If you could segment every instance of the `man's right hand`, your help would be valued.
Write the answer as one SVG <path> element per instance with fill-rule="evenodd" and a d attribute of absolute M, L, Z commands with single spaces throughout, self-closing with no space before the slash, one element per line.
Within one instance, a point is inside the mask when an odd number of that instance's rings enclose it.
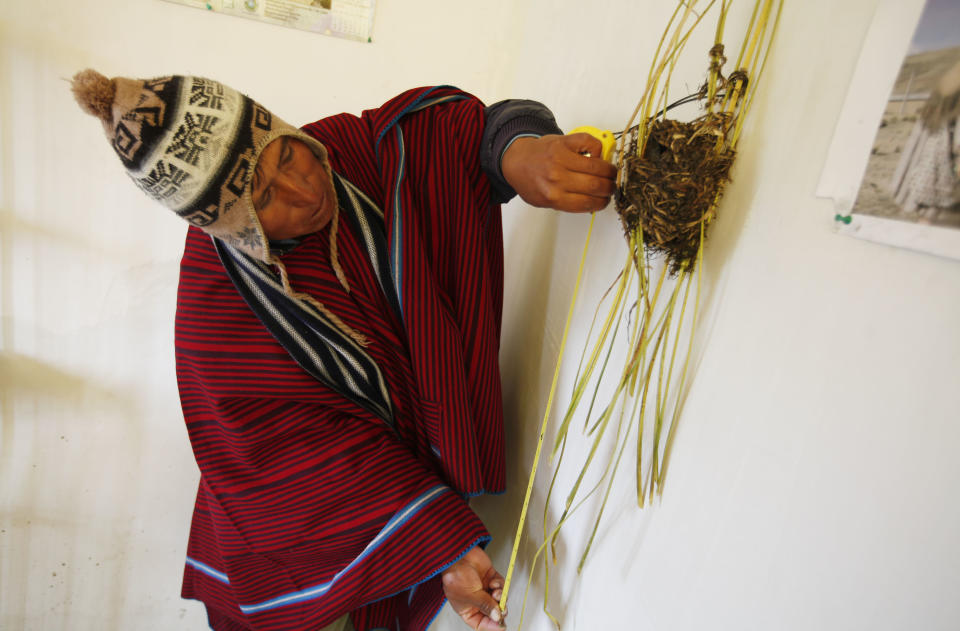
<path fill-rule="evenodd" d="M 525 202 L 534 206 L 570 212 L 595 212 L 607 206 L 615 188 L 616 168 L 601 158 L 602 146 L 599 140 L 586 133 L 577 133 L 563 136 L 549 135 L 537 138 L 531 137 L 518 137 L 507 149 L 501 159 L 501 168 L 504 177 Z"/>

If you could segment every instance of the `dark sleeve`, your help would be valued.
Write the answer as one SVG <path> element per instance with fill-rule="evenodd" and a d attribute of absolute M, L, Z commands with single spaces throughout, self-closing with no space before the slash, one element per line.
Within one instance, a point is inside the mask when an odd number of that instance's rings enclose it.
<path fill-rule="evenodd" d="M 504 100 L 485 108 L 485 124 L 480 153 L 480 165 L 489 178 L 492 185 L 494 201 L 504 204 L 517 194 L 503 176 L 500 163 L 503 153 L 513 140 L 519 137 L 528 136 L 538 137 L 549 134 L 559 134 L 563 133 L 557 124 L 551 111 L 544 105 L 538 102 L 529 100 Z"/>

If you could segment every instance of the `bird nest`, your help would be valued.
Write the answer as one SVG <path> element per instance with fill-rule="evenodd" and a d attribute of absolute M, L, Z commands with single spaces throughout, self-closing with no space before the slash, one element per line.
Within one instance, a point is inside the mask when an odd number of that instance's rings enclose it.
<path fill-rule="evenodd" d="M 648 121 L 645 146 L 641 156 L 637 152 L 638 136 L 636 131 L 625 147 L 622 180 L 616 195 L 616 207 L 626 232 L 631 234 L 641 227 L 645 247 L 651 254 L 665 254 L 672 275 L 693 267 L 708 226 L 715 214 L 716 204 L 729 178 L 729 173 L 735 154 L 726 141 L 732 118 L 729 114 L 711 113 L 688 123 L 659 118 Z"/>

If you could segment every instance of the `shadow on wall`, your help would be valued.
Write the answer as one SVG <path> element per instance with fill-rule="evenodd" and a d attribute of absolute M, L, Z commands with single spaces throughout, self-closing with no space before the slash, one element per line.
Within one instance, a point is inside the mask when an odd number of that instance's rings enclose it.
<path fill-rule="evenodd" d="M 94 381 L 85 376 L 69 373 L 53 365 L 19 353 L 3 351 L 0 354 L 0 372 L 5 376 L 1 386 L 4 394 L 41 395 L 66 404 L 76 403 L 83 399 L 95 398 L 100 403 L 131 410 L 134 406 L 133 400 L 119 395 L 113 391 L 96 385 Z"/>
<path fill-rule="evenodd" d="M 730 173 L 731 178 L 721 199 L 704 251 L 702 288 L 704 313 L 713 310 L 720 302 L 725 284 L 724 272 L 728 261 L 734 251 L 744 231 L 749 211 L 753 204 L 759 184 L 756 177 L 760 153 L 755 145 L 759 144 L 760 119 L 765 117 L 768 100 L 760 98 L 751 109 L 747 126 L 740 142 L 737 156 Z"/>
<path fill-rule="evenodd" d="M 136 258 L 137 250 L 132 246 L 125 248 L 123 243 L 105 240 L 95 241 L 86 237 L 85 232 L 81 230 L 69 230 L 52 228 L 48 225 L 27 221 L 10 210 L 2 209 L 0 213 L 0 231 L 9 235 L 17 235 L 18 239 L 33 238 L 41 242 L 96 256 L 113 264 L 124 263 Z"/>
<path fill-rule="evenodd" d="M 538 436 L 538 431 L 544 412 L 570 301 L 582 242 L 570 247 L 569 234 L 561 234 L 561 227 L 575 231 L 583 228 L 569 217 L 553 211 L 523 207 L 506 209 L 515 219 L 505 232 L 508 240 L 505 244 L 505 288 L 504 323 L 500 357 L 504 404 L 507 465 L 507 492 L 501 496 L 481 496 L 472 502 L 493 536 L 489 551 L 499 571 L 505 572 L 514 538 Z M 524 536 L 519 552 L 514 580 L 515 594 L 522 594 L 527 585 L 528 572 L 539 541 L 536 536 Z M 526 529 L 527 533 L 540 532 L 540 508 L 531 509 Z M 562 599 L 556 598 L 551 602 L 553 614 L 565 621 L 568 608 Z M 538 574 L 529 588 L 532 596 L 543 591 L 542 576 Z M 566 282 L 553 276 L 568 270 L 572 259 L 573 276 Z M 549 468 L 543 457 L 539 477 L 547 475 Z M 562 536 L 557 545 L 562 555 L 567 549 Z M 520 612 L 518 608 L 512 615 L 514 622 L 519 620 Z M 559 404 L 555 400 L 554 417 Z"/>
<path fill-rule="evenodd" d="M 512 237 L 505 247 L 505 286 L 510 292 L 510 304 L 505 304 L 504 335 L 501 341 L 500 361 L 502 372 L 504 409 L 507 420 L 507 443 L 514 454 L 532 453 L 531 446 L 521 444 L 525 437 L 520 424 L 540 415 L 540 402 L 529 397 L 528 393 L 541 391 L 544 338 L 547 328 L 547 313 L 558 230 L 557 217 L 544 211 L 531 210 L 524 213 L 513 227 Z M 558 348 L 560 340 L 551 340 Z"/>
<path fill-rule="evenodd" d="M 90 605 L 81 595 L 95 593 L 100 600 L 98 616 L 106 629 L 120 624 L 113 604 L 126 589 L 125 563 L 106 563 L 123 557 L 122 552 L 111 553 L 119 558 L 93 558 L 94 550 L 124 551 L 131 545 L 127 531 L 112 529 L 115 521 L 109 507 L 109 499 L 118 484 L 136 486 L 139 475 L 135 472 L 122 482 L 115 479 L 102 459 L 105 454 L 89 447 L 91 442 L 96 444 L 104 418 L 139 418 L 135 400 L 99 385 L 89 376 L 70 373 L 52 364 L 21 354 L 0 351 L 0 480 L 4 507 L 0 519 L 3 535 L 0 577 L 17 577 L 17 581 L 0 581 L 0 598 L 5 620 L 40 623 L 57 627 L 81 616 Z M 30 611 L 41 600 L 50 605 L 49 612 Z M 73 421 L 83 422 L 83 427 L 71 428 Z"/>
<path fill-rule="evenodd" d="M 109 155 L 94 122 L 76 108 L 65 79 L 83 66 L 117 58 L 80 47 L 63 33 L 78 25 L 71 14 L 38 4 L 36 10 L 0 20 L 0 208 L 0 529 L 0 628 L 73 629 L 109 629 L 129 627 L 122 618 L 135 612 L 148 621 L 151 608 L 165 596 L 146 593 L 142 583 L 158 571 L 135 563 L 163 558 L 148 548 L 163 537 L 142 534 L 143 523 L 165 519 L 171 511 L 155 493 L 158 479 L 180 471 L 156 466 L 170 437 L 158 431 L 157 406 L 168 392 L 155 385 L 170 373 L 172 327 L 170 322 L 179 261 L 155 262 L 141 240 L 125 239 L 117 209 L 138 192 L 127 183 L 95 191 L 77 184 L 115 172 L 120 166 L 114 158 L 101 165 L 99 156 Z M 82 12 L 81 27 L 111 12 L 98 9 Z M 88 154 L 84 138 L 96 138 L 98 155 Z M 70 125 L 50 126 L 52 120 L 69 121 Z M 21 19 L 29 13 L 50 19 Z M 134 261 L 151 261 L 132 268 Z"/>
<path fill-rule="evenodd" d="M 688 371 L 687 384 L 681 398 L 684 402 L 696 382 L 700 364 L 703 359 L 717 320 L 728 278 L 726 273 L 729 260 L 733 254 L 744 231 L 749 211 L 753 204 L 758 186 L 756 179 L 759 151 L 749 150 L 738 154 L 731 171 L 731 181 L 727 186 L 717 209 L 717 216 L 710 228 L 703 252 L 700 306 Z M 766 109 L 766 101 L 761 99 L 750 114 L 755 124 Z M 750 150 L 753 139 L 749 127 L 743 141 Z M 759 126 L 753 126 L 755 134 Z"/>
<path fill-rule="evenodd" d="M 69 373 L 53 365 L 22 354 L 0 350 L 0 372 L 3 376 L 0 386 L 0 451 L 0 479 L 10 479 L 5 469 L 14 464 L 15 414 L 19 404 L 32 404 L 33 409 L 54 407 L 64 410 L 76 411 L 79 418 L 82 414 L 81 408 L 90 406 L 99 409 L 109 408 L 131 416 L 136 415 L 134 402 L 98 385 L 88 377 Z"/>
<path fill-rule="evenodd" d="M 548 370 L 543 358 L 552 355 L 544 352 L 545 343 L 555 347 L 559 347 L 559 340 L 545 340 L 547 329 L 547 314 L 557 241 L 558 217 L 548 211 L 513 207 L 508 211 L 514 213 L 515 221 L 506 234 L 508 240 L 505 244 L 505 295 L 503 336 L 501 340 L 500 361 L 503 389 L 508 484 L 506 495 L 478 500 L 478 508 L 482 513 L 484 505 L 489 504 L 486 514 L 494 517 L 488 520 L 494 539 L 492 552 L 508 554 L 511 545 L 528 474 L 526 468 L 535 448 L 536 432 L 549 384 L 544 385 Z"/>

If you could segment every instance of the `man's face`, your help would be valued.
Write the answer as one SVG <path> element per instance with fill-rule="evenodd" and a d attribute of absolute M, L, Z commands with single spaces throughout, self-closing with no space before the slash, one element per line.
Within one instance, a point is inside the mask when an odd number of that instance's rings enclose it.
<path fill-rule="evenodd" d="M 281 136 L 268 144 L 261 153 L 254 172 L 251 190 L 252 198 L 261 224 L 268 239 L 278 240 L 302 236 L 320 230 L 333 218 L 336 198 L 331 179 L 320 161 L 306 144 L 290 136 Z"/>

